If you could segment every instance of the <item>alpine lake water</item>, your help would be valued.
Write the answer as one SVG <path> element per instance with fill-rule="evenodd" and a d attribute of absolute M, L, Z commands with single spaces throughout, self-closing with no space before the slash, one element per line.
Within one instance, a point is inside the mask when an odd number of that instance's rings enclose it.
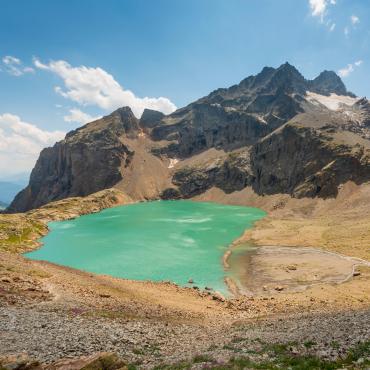
<path fill-rule="evenodd" d="M 82 216 L 76 219 L 49 223 L 50 232 L 40 240 L 44 244 L 40 249 L 24 254 L 30 259 L 47 261 L 95 273 L 135 280 L 172 281 L 182 286 L 191 286 L 187 283 L 191 278 L 199 288 L 209 287 L 227 295 L 227 289 L 224 279 L 228 273 L 223 267 L 222 258 L 229 245 L 256 221 L 264 217 L 265 212 L 257 208 L 223 205 L 215 203 L 196 202 L 183 200 L 175 201 L 156 201 L 132 204 L 104 210 L 98 213 Z"/>

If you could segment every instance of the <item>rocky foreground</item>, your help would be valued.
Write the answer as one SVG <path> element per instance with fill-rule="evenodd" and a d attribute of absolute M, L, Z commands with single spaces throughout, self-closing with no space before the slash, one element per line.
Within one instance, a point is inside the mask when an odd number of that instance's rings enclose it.
<path fill-rule="evenodd" d="M 342 284 L 320 283 L 300 292 L 292 292 L 279 280 L 279 288 L 248 295 L 226 299 L 212 292 L 204 292 L 191 288 L 182 288 L 170 283 L 136 282 L 88 273 L 43 262 L 26 260 L 17 253 L 38 247 L 37 238 L 47 232 L 46 223 L 51 220 L 72 218 L 84 213 L 95 212 L 105 207 L 128 203 L 130 199 L 118 190 L 109 190 L 86 197 L 66 199 L 24 214 L 0 215 L 1 234 L 0 271 L 0 351 L 2 366 L 7 369 L 68 369 L 171 368 L 294 368 L 299 369 L 344 368 L 365 369 L 369 367 L 370 313 L 370 268 L 364 265 L 356 267 L 354 276 Z M 345 211 L 331 223 L 328 210 L 336 205 L 321 200 L 316 204 L 310 202 L 310 213 L 305 202 L 299 207 L 275 198 L 270 199 L 255 197 L 254 202 L 269 211 L 269 216 L 252 230 L 253 235 L 269 236 L 269 240 L 283 246 L 279 232 L 273 240 L 271 226 L 279 228 L 278 220 L 289 223 L 299 216 L 300 228 L 311 227 L 322 213 L 326 215 L 328 224 L 322 231 L 323 238 L 327 230 L 346 221 Z M 355 252 L 347 247 L 347 241 L 338 239 L 337 248 L 353 257 L 367 258 L 369 251 L 364 247 Z M 368 191 L 367 187 L 354 188 L 348 183 L 353 198 L 364 200 Z M 363 212 L 359 201 L 358 215 L 359 225 L 367 226 L 368 214 Z M 232 195 L 219 195 L 217 200 L 233 204 Z M 352 236 L 352 242 L 361 247 L 362 233 Z M 288 262 L 280 261 L 276 269 L 289 270 Z M 349 190 L 344 189 L 347 200 Z"/>
<path fill-rule="evenodd" d="M 338 367 L 342 364 L 349 368 L 368 368 L 370 345 L 368 334 L 370 323 L 370 311 L 348 312 L 342 313 L 340 317 L 331 314 L 288 316 L 266 319 L 257 323 L 239 323 L 225 328 L 218 326 L 199 326 L 171 323 L 98 317 L 93 320 L 84 312 L 55 312 L 43 309 L 0 308 L 1 330 L 5 337 L 0 340 L 7 353 L 27 353 L 28 359 L 36 359 L 45 364 L 45 368 L 60 368 L 57 364 L 61 357 L 71 358 L 67 363 L 72 364 L 81 361 L 81 357 L 104 352 L 116 353 L 121 361 L 121 367 L 97 367 L 106 369 L 130 367 L 185 368 L 241 368 L 252 366 L 285 366 L 302 363 L 307 368 L 324 368 L 325 364 Z"/>

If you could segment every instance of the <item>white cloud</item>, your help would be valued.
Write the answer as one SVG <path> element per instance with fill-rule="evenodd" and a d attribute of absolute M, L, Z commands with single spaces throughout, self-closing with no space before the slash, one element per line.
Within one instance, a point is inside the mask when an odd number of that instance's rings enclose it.
<path fill-rule="evenodd" d="M 329 29 L 330 32 L 333 32 L 336 26 L 336 24 L 334 23 L 332 23 Z"/>
<path fill-rule="evenodd" d="M 322 23 L 327 12 L 327 9 L 329 5 L 334 5 L 336 4 L 336 0 L 309 0 L 309 4 L 311 12 L 312 17 L 319 17 Z"/>
<path fill-rule="evenodd" d="M 74 108 L 69 110 L 69 115 L 64 116 L 64 120 L 67 122 L 75 122 L 83 124 L 94 121 L 102 117 L 94 117 L 78 109 Z"/>
<path fill-rule="evenodd" d="M 347 66 L 343 68 L 338 71 L 339 76 L 344 78 L 349 76 L 355 69 L 357 67 L 362 66 L 360 65 L 364 62 L 361 60 L 359 60 L 353 63 L 347 65 Z"/>
<path fill-rule="evenodd" d="M 9 55 L 2 58 L 3 67 L 4 71 L 10 74 L 10 75 L 18 77 L 26 73 L 33 73 L 35 72 L 33 68 L 31 67 L 24 67 L 20 59 Z"/>
<path fill-rule="evenodd" d="M 9 113 L 0 115 L 0 173 L 3 175 L 10 175 L 23 172 L 29 172 L 33 167 L 41 150 L 45 147 L 52 146 L 55 142 L 64 138 L 65 133 L 60 131 L 53 131 L 53 132 L 42 130 L 33 124 L 22 121 L 20 117 Z"/>
<path fill-rule="evenodd" d="M 351 18 L 351 23 L 354 25 L 358 24 L 360 21 L 359 17 L 355 15 L 352 15 Z"/>
<path fill-rule="evenodd" d="M 324 0 L 309 0 L 309 4 L 311 9 L 311 12 L 312 16 L 316 16 L 323 17 L 326 10 L 326 1 Z"/>
<path fill-rule="evenodd" d="M 21 63 L 20 59 L 17 58 L 12 56 L 5 56 L 4 58 L 3 56 L 3 60 L 2 58 L 4 64 L 9 65 L 13 64 L 14 65 L 20 65 Z"/>
<path fill-rule="evenodd" d="M 172 113 L 177 107 L 166 97 L 153 98 L 147 97 L 141 98 L 137 97 L 134 93 L 129 90 L 125 90 L 114 78 L 114 77 L 101 68 L 95 68 L 83 66 L 77 67 L 73 67 L 64 60 L 54 61 L 44 65 L 39 59 L 34 59 L 34 64 L 37 68 L 50 71 L 62 78 L 64 83 L 64 89 L 59 86 L 55 87 L 55 91 L 62 96 L 78 103 L 83 106 L 90 105 L 94 105 L 108 111 L 111 111 L 123 106 L 129 106 L 137 117 L 141 116 L 144 109 L 148 108 L 160 111 L 166 114 Z"/>
<path fill-rule="evenodd" d="M 350 18 L 350 22 L 351 22 L 350 26 L 346 26 L 344 29 L 344 33 L 346 37 L 349 37 L 350 32 L 355 29 L 357 24 L 360 23 L 360 20 L 358 16 L 354 15 L 353 14 Z"/>

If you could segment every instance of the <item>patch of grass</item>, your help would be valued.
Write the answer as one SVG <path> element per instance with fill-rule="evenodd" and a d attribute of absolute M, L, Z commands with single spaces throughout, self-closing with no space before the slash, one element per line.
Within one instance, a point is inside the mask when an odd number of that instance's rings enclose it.
<path fill-rule="evenodd" d="M 241 350 L 230 344 L 225 344 L 223 347 L 224 350 L 227 350 L 232 351 L 236 353 L 236 352 L 240 352 Z"/>
<path fill-rule="evenodd" d="M 51 277 L 51 274 L 44 272 L 46 271 L 32 269 L 27 272 L 27 275 L 34 277 L 45 278 Z"/>
<path fill-rule="evenodd" d="M 302 344 L 308 349 L 311 348 L 315 345 L 316 345 L 316 342 L 312 341 L 307 341 Z"/>
<path fill-rule="evenodd" d="M 41 222 L 33 220 L 32 218 L 15 215 L 0 215 L 0 250 L 2 251 L 14 253 L 26 251 L 37 245 L 36 240 L 46 233 L 47 228 L 45 224 Z"/>
<path fill-rule="evenodd" d="M 276 355 L 279 355 L 287 353 L 288 348 L 288 344 L 268 344 L 270 345 L 266 345 L 264 349 L 264 352 L 271 352 Z"/>
<path fill-rule="evenodd" d="M 332 341 L 330 344 L 333 349 L 339 349 L 340 347 L 339 343 L 336 341 Z"/>
<path fill-rule="evenodd" d="M 205 355 L 197 355 L 193 358 L 193 362 L 196 363 L 212 362 L 212 360 L 209 356 Z"/>
<path fill-rule="evenodd" d="M 139 348 L 135 348 L 131 351 L 135 354 L 138 355 L 144 355 L 145 353 L 145 351 L 143 349 Z"/>
<path fill-rule="evenodd" d="M 127 370 L 137 370 L 137 366 L 134 364 L 128 364 L 127 366 Z"/>
<path fill-rule="evenodd" d="M 347 363 L 354 362 L 358 361 L 360 359 L 364 359 L 363 365 L 366 366 L 370 365 L 370 341 L 366 341 L 368 342 L 361 343 L 349 351 L 349 352 L 346 359 Z"/>
<path fill-rule="evenodd" d="M 291 353 L 289 349 L 289 344 L 280 344 L 266 345 L 259 354 L 262 355 L 269 354 L 269 359 L 259 361 L 253 360 L 246 356 L 234 357 L 227 362 L 222 364 L 218 363 L 208 356 L 201 355 L 197 356 L 193 359 L 193 364 L 198 363 L 207 362 L 212 364 L 208 367 L 217 370 L 237 370 L 248 369 L 279 370 L 283 369 L 300 370 L 333 370 L 346 368 L 347 369 L 368 369 L 370 364 L 370 340 L 369 341 L 359 344 L 349 351 L 347 357 L 339 359 L 335 361 L 327 361 L 315 356 L 305 355 L 303 356 Z M 189 369 L 192 364 L 187 362 L 183 362 L 178 364 L 168 365 L 161 365 L 155 368 L 157 370 L 180 370 Z M 310 341 L 303 345 L 306 347 L 315 344 Z"/>
<path fill-rule="evenodd" d="M 231 342 L 232 343 L 237 343 L 245 341 L 247 339 L 240 337 L 236 337 L 232 339 Z"/>

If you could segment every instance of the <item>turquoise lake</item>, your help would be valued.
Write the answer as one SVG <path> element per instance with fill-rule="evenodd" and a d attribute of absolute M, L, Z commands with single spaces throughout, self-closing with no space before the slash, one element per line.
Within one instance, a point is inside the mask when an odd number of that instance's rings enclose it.
<path fill-rule="evenodd" d="M 225 293 L 227 289 L 224 282 L 225 272 L 222 263 L 222 257 L 228 246 L 256 221 L 262 218 L 265 214 L 262 210 L 255 208 L 178 200 L 180 201 L 158 201 L 132 204 L 104 210 L 98 213 L 83 216 L 73 220 L 49 223 L 50 232 L 42 240 L 43 246 L 38 250 L 25 254 L 28 258 L 36 260 L 45 260 L 91 272 L 129 279 L 158 281 L 169 280 L 186 287 L 189 279 L 194 279 L 194 284 L 202 288 L 206 286 Z"/>

